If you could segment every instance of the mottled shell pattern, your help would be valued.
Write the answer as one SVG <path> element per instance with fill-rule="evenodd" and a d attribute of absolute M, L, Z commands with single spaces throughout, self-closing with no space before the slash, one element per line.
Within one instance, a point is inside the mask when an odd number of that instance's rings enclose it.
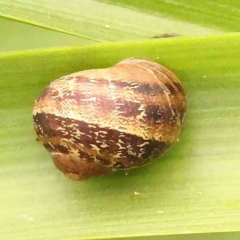
<path fill-rule="evenodd" d="M 119 169 L 126 169 L 141 166 L 161 156 L 170 145 L 177 140 L 182 128 L 184 116 L 186 109 L 185 94 L 179 79 L 168 69 L 152 61 L 141 59 L 127 59 L 110 68 L 80 71 L 60 78 L 50 83 L 40 96 L 35 103 L 33 112 L 34 126 L 38 139 L 51 154 L 55 165 L 68 177 L 81 180 L 96 176 L 102 176 Z"/>

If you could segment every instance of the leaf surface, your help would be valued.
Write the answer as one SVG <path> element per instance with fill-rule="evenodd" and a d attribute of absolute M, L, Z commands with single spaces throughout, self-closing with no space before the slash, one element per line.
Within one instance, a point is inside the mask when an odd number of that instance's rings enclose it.
<path fill-rule="evenodd" d="M 2 192 L 0 199 L 1 210 L 0 215 L 0 233 L 1 239 L 17 240 L 21 239 L 70 239 L 111 238 L 131 236 L 169 235 L 173 234 L 239 231 L 240 221 L 240 171 L 240 147 L 240 100 L 239 96 L 240 82 L 240 50 L 239 46 L 240 34 L 236 34 L 202 37 L 184 37 L 172 39 L 161 39 L 79 47 L 58 48 L 43 50 L 25 51 L 17 53 L 0 54 L 0 118 L 0 145 L 1 149 L 0 162 L 0 188 Z M 187 94 L 188 108 L 184 130 L 179 140 L 162 158 L 147 166 L 126 172 L 120 171 L 106 177 L 80 182 L 67 179 L 53 166 L 49 154 L 35 139 L 31 114 L 34 101 L 49 82 L 63 75 L 84 69 L 108 67 L 128 57 L 145 58 L 159 62 L 173 71 L 182 81 Z M 135 195 L 135 190 L 141 194 Z"/>
<path fill-rule="evenodd" d="M 138 11 L 100 2 L 93 0 L 70 0 L 72 1 L 64 0 L 40 0 L 36 1 L 26 0 L 0 0 L 0 15 L 5 17 L 32 24 L 67 33 L 98 42 L 105 41 L 120 41 L 144 39 L 148 39 L 163 33 L 174 33 L 189 36 L 214 34 L 223 32 L 222 28 L 197 25 L 189 17 L 188 21 L 184 21 L 174 18 L 168 18 L 158 15 L 154 15 L 146 12 Z M 158 4 L 158 10 L 162 4 Z M 200 15 L 199 18 L 204 17 Z"/>

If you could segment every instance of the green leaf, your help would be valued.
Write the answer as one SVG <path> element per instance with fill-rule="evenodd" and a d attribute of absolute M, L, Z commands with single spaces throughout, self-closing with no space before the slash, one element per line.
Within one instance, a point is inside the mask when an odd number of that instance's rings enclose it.
<path fill-rule="evenodd" d="M 194 240 L 204 240 L 202 239 L 211 240 L 239 240 L 240 234 L 240 233 L 236 232 L 231 232 L 233 233 L 216 233 L 198 234 L 192 234 L 178 235 L 160 236 L 151 236 L 145 237 L 147 236 L 139 237 L 129 237 L 123 239 L 125 240 Z M 103 239 L 106 240 L 108 239 Z"/>
<path fill-rule="evenodd" d="M 52 29 L 97 41 L 117 41 L 143 39 L 148 39 L 163 33 L 176 33 L 182 35 L 203 35 L 221 33 L 222 29 L 217 26 L 214 28 L 208 26 L 204 27 L 200 25 L 197 25 L 189 18 L 187 22 L 174 19 L 167 19 L 158 15 L 151 15 L 145 12 L 141 12 L 108 4 L 103 3 L 93 0 L 83 0 L 79 1 L 75 0 L 67 1 L 69 0 L 40 0 L 36 1 L 24 0 L 0 0 L 0 15 L 13 19 Z M 161 3 L 156 5 L 158 9 L 162 6 Z M 205 16 L 200 14 L 199 17 L 200 18 Z M 171 7 L 169 7 L 168 11 L 171 11 Z"/>
<path fill-rule="evenodd" d="M 160 16 L 164 16 L 170 18 L 182 20 L 187 22 L 191 22 L 200 25 L 213 28 L 222 29 L 228 31 L 240 31 L 240 25 L 239 27 L 240 17 L 240 2 L 235 0 L 228 1 L 224 0 L 215 0 L 211 1 L 201 0 L 161 0 L 154 1 L 138 0 L 99 0 L 99 1 L 121 6 L 133 9 L 137 11 L 141 11 Z"/>
<path fill-rule="evenodd" d="M 235 34 L 195 38 L 185 37 L 79 47 L 58 48 L 45 50 L 24 51 L 17 53 L 0 54 L 0 113 L 1 117 L 0 126 L 1 167 L 0 174 L 1 204 L 0 219 L 0 239 L 23 239 L 74 239 L 109 238 L 176 234 L 239 231 L 240 221 L 240 193 L 239 189 L 240 181 L 240 147 L 240 100 L 239 96 L 240 82 L 240 50 L 239 46 L 240 34 Z M 34 101 L 50 81 L 66 74 L 85 69 L 111 66 L 121 60 L 130 57 L 152 59 L 170 68 L 181 80 L 187 93 L 188 109 L 184 131 L 180 139 L 162 158 L 148 166 L 126 172 L 120 171 L 106 177 L 79 182 L 68 179 L 53 166 L 49 154 L 35 139 L 31 114 Z M 135 196 L 134 191 L 140 192 Z"/>
<path fill-rule="evenodd" d="M 0 52 L 7 51 L 13 51 L 27 49 L 35 48 L 56 47 L 71 45 L 71 46 L 76 45 L 84 45 L 91 44 L 96 42 L 91 40 L 57 32 L 52 30 L 39 27 L 8 19 L 0 17 L 0 27 L 1 31 L 0 38 Z"/>

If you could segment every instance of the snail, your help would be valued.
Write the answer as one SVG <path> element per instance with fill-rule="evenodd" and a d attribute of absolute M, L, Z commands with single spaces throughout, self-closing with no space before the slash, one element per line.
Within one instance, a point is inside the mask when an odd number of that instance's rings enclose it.
<path fill-rule="evenodd" d="M 159 158 L 171 144 L 178 139 L 181 131 L 186 110 L 186 103 L 185 94 L 180 81 L 171 71 L 155 62 L 143 59 L 126 59 L 109 68 L 80 71 L 60 78 L 50 83 L 35 102 L 33 113 L 34 126 L 38 139 L 51 154 L 54 163 L 68 178 L 83 180 L 88 178 L 106 175 L 117 170 L 138 167 Z"/>

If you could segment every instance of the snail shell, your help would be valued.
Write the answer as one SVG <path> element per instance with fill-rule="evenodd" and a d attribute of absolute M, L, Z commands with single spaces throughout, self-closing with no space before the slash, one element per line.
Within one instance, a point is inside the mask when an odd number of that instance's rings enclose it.
<path fill-rule="evenodd" d="M 126 169 L 141 166 L 161 156 L 170 145 L 177 140 L 182 128 L 184 115 L 186 110 L 185 94 L 179 79 L 168 69 L 152 61 L 140 59 L 127 59 L 110 68 L 80 71 L 60 78 L 50 83 L 40 96 L 35 103 L 33 112 L 34 126 L 38 139 L 51 154 L 55 165 L 68 177 L 81 180 L 96 176 L 102 176 L 119 169 Z"/>

